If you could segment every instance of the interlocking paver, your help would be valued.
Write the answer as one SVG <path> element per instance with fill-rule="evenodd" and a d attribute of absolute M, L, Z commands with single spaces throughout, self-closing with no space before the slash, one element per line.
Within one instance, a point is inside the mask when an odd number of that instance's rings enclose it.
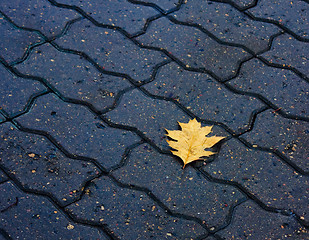
<path fill-rule="evenodd" d="M 243 7 L 241 8 L 247 7 L 257 1 L 255 0 L 233 0 L 232 2 L 236 4 L 240 7 Z"/>
<path fill-rule="evenodd" d="M 148 84 L 144 85 L 145 89 L 155 95 L 170 97 L 179 98 L 179 102 L 188 108 L 197 116 L 201 118 L 226 124 L 236 132 L 239 128 L 244 128 L 248 124 L 250 115 L 252 111 L 263 106 L 257 99 L 233 93 L 217 82 L 207 74 L 196 73 L 183 70 L 174 63 L 172 63 L 161 68 L 155 80 Z"/>
<path fill-rule="evenodd" d="M 189 0 L 104 0 L 1 0 L 0 5 L 0 144 L 0 212 L 1 217 L 0 238 L 33 240 L 40 239 L 119 239 L 124 240 L 165 239 L 192 240 L 237 239 L 241 240 L 284 239 L 302 240 L 308 238 L 308 148 L 309 144 L 308 115 L 307 21 L 308 1 L 222 0 L 207 1 Z M 165 129 L 174 130 L 180 129 L 178 122 L 187 122 L 195 117 L 204 125 L 214 125 L 211 135 L 227 137 L 211 149 L 216 155 L 190 163 L 184 168 L 181 160 L 170 152 Z"/>
<path fill-rule="evenodd" d="M 5 60 L 9 62 L 22 58 L 28 47 L 32 44 L 38 43 L 44 40 L 38 35 L 39 34 L 18 29 L 14 27 L 0 15 L 0 33 L 1 31 L 0 40 L 0 54 Z"/>
<path fill-rule="evenodd" d="M 300 36 L 308 38 L 309 29 L 308 26 L 308 18 L 307 11 L 309 10 L 308 5 L 305 1 L 299 0 L 277 0 L 275 1 L 259 0 L 257 6 L 248 10 L 251 13 L 255 16 L 265 18 L 271 20 L 275 20 L 287 27 Z"/>
<path fill-rule="evenodd" d="M 128 161 L 125 166 L 115 171 L 114 176 L 122 182 L 145 187 L 153 192 L 167 207 L 173 211 L 202 219 L 210 227 L 217 227 L 224 224 L 225 220 L 232 205 L 243 197 L 241 193 L 235 188 L 231 188 L 225 185 L 209 182 L 200 176 L 200 174 L 190 167 L 185 170 L 181 170 L 181 165 L 171 156 L 161 155 L 145 144 L 136 148 L 130 156 Z"/>
<path fill-rule="evenodd" d="M 226 78 L 235 74 L 240 61 L 245 59 L 251 55 L 239 48 L 221 45 L 201 31 L 195 28 L 172 23 L 167 18 L 160 18 L 152 23 L 146 33 L 136 38 L 145 45 L 150 45 L 165 49 L 184 63 L 187 67 L 198 68 L 205 68 L 205 69 L 213 72 L 221 78 Z"/>
<path fill-rule="evenodd" d="M 99 179 L 95 180 L 91 186 L 87 189 L 88 193 L 84 195 L 82 199 L 74 204 L 70 205 L 67 209 L 79 218 L 86 219 L 107 225 L 112 228 L 114 232 L 119 238 L 131 240 L 140 239 L 182 239 L 186 240 L 193 239 L 201 234 L 205 234 L 205 230 L 196 222 L 174 217 L 167 215 L 161 207 L 153 201 L 143 192 L 130 189 L 125 189 L 119 187 L 107 177 L 102 177 Z"/>
<path fill-rule="evenodd" d="M 242 14 L 230 5 L 208 1 L 190 0 L 178 11 L 173 14 L 176 19 L 184 22 L 195 23 L 199 24 L 209 31 L 221 40 L 231 43 L 236 43 L 241 44 L 256 52 L 262 51 L 268 47 L 269 40 L 271 36 L 279 32 L 279 28 L 271 24 L 264 23 L 255 21 Z M 199 8 L 195 8 L 198 3 Z"/>
<path fill-rule="evenodd" d="M 158 0 L 144 0 L 146 1 L 142 1 L 148 3 L 153 3 L 157 5 L 167 11 L 175 7 L 179 2 L 179 0 L 168 0 L 164 1 Z"/>
<path fill-rule="evenodd" d="M 18 190 L 11 182 L 0 184 L 1 196 L 0 194 L 1 216 L 1 225 L 4 230 L 6 230 L 12 239 L 45 239 L 49 240 L 60 239 L 68 239 L 72 240 L 79 239 L 106 239 L 103 234 L 99 232 L 96 228 L 81 225 L 69 220 L 64 216 L 61 213 L 58 209 L 49 202 L 46 198 L 27 194 Z M 18 201 L 17 205 L 7 209 L 10 204 L 16 202 L 16 197 Z"/>
<path fill-rule="evenodd" d="M 19 26 L 39 30 L 44 34 L 48 36 L 54 36 L 60 33 L 68 21 L 81 16 L 72 10 L 58 8 L 51 5 L 47 1 L 29 0 L 25 1 L 13 0 L 2 0 L 0 3 L 0 10 L 4 12 L 7 16 Z"/>
<path fill-rule="evenodd" d="M 132 34 L 141 30 L 142 30 L 147 19 L 159 13 L 150 7 L 132 4 L 125 0 L 120 0 L 116 1 L 112 0 L 104 1 L 91 1 L 69 0 L 59 0 L 56 2 L 60 3 L 77 6 L 84 10 L 84 11 L 98 22 L 103 24 L 107 24 L 120 27 Z"/>
<path fill-rule="evenodd" d="M 26 105 L 30 97 L 34 94 L 41 92 L 47 89 L 40 82 L 32 80 L 20 78 L 15 76 L 8 71 L 3 65 L 0 65 L 0 73 L 1 77 L 0 86 L 0 96 L 1 94 L 0 108 L 4 110 L 9 114 L 16 114 L 22 111 Z"/>
<path fill-rule="evenodd" d="M 303 233 L 297 234 L 301 227 L 292 217 L 279 215 L 274 213 L 266 212 L 264 211 L 251 201 L 249 201 L 241 205 L 236 208 L 235 213 L 238 217 L 232 220 L 231 225 L 218 234 L 221 237 L 225 239 L 293 239 L 298 240 L 305 239 L 309 236 L 307 233 Z"/>
<path fill-rule="evenodd" d="M 16 65 L 16 68 L 23 73 L 43 77 L 52 85 L 58 89 L 65 97 L 81 100 L 91 103 L 96 109 L 101 110 L 112 105 L 118 92 L 130 86 L 129 82 L 122 78 L 104 74 L 101 73 L 91 64 L 77 55 L 61 52 L 57 50 L 49 44 L 44 45 L 36 48 L 30 57 L 25 61 L 22 64 Z"/>
<path fill-rule="evenodd" d="M 277 106 L 287 113 L 305 117 L 309 117 L 308 100 L 309 96 L 308 83 L 289 70 L 270 67 L 255 59 L 253 59 L 241 65 L 240 73 L 238 76 L 230 81 L 233 87 L 243 91 L 258 93 L 267 98 L 269 101 Z"/>
<path fill-rule="evenodd" d="M 84 107 L 63 102 L 54 96 L 50 94 L 41 97 L 37 100 L 30 113 L 17 118 L 17 121 L 24 127 L 47 132 L 51 135 L 68 151 L 72 154 L 82 155 L 82 156 L 94 158 L 106 168 L 113 166 L 119 163 L 126 147 L 138 141 L 137 137 L 134 133 L 118 129 L 108 127 Z"/>
<path fill-rule="evenodd" d="M 285 34 L 276 38 L 273 43 L 271 50 L 261 55 L 262 56 L 272 63 L 276 63 L 285 66 L 290 66 L 295 68 L 304 74 L 309 75 L 309 65 L 308 56 L 309 52 L 308 48 L 309 44 L 302 42 L 298 41 L 292 37 L 287 34 Z"/>
<path fill-rule="evenodd" d="M 262 201 L 265 205 L 276 208 L 290 210 L 307 219 L 308 217 L 308 210 L 307 206 L 308 198 L 308 187 L 309 179 L 307 176 L 303 176 L 294 171 L 273 154 L 249 149 L 245 148 L 238 140 L 231 140 L 222 146 L 220 153 L 215 161 L 205 166 L 203 169 L 216 178 L 237 182 L 242 185 L 251 193 Z"/>
<path fill-rule="evenodd" d="M 0 172 L 0 183 L 2 183 L 8 180 L 7 176 L 5 174 L 1 169 Z"/>
<path fill-rule="evenodd" d="M 143 80 L 150 77 L 153 67 L 158 63 L 164 61 L 163 53 L 151 51 L 146 49 L 142 49 L 126 38 L 120 33 L 113 30 L 97 27 L 87 20 L 83 20 L 73 24 L 73 25 L 66 35 L 56 40 L 56 42 L 62 47 L 82 51 L 88 54 L 98 63 L 107 70 L 125 73 L 137 80 Z"/>
<path fill-rule="evenodd" d="M 138 90 L 134 90 L 124 94 L 118 106 L 113 110 L 104 115 L 112 121 L 116 123 L 135 127 L 143 133 L 149 138 L 156 144 L 160 147 L 168 147 L 165 138 L 166 131 L 163 129 L 178 129 L 177 121 L 184 122 L 188 122 L 189 118 L 178 108 L 171 102 L 164 101 L 148 97 Z"/>
<path fill-rule="evenodd" d="M 309 142 L 309 126 L 308 122 L 300 121 L 293 120 L 284 118 L 270 110 L 262 113 L 258 116 L 253 130 L 243 135 L 244 138 L 249 142 L 255 145 L 268 148 L 277 149 L 285 155 L 290 158 L 290 160 L 300 167 L 305 171 L 308 171 L 309 167 L 309 160 L 308 162 L 309 150 L 308 146 Z"/>
<path fill-rule="evenodd" d="M 46 192 L 55 197 L 61 204 L 65 204 L 78 198 L 83 183 L 90 178 L 98 175 L 98 169 L 91 163 L 70 159 L 66 157 L 58 150 L 44 137 L 32 134 L 27 134 L 18 130 L 8 123 L 4 123 L 0 129 L 0 164 L 4 167 L 20 181 L 22 185 L 33 190 Z"/>

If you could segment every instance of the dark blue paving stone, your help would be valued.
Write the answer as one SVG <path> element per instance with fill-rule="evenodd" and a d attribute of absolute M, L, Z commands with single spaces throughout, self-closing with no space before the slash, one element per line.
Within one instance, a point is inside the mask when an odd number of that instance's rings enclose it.
<path fill-rule="evenodd" d="M 185 169 L 182 169 L 180 164 L 177 162 L 175 157 L 171 157 L 167 155 L 161 155 L 145 144 L 139 147 L 132 152 L 126 165 L 113 173 L 117 179 L 122 182 L 145 187 L 153 192 L 153 194 L 157 197 L 170 209 L 176 212 L 199 218 L 203 220 L 210 227 L 218 227 L 224 224 L 229 211 L 230 206 L 234 204 L 238 200 L 244 197 L 236 188 L 220 184 L 210 182 L 201 176 L 198 172 L 188 165 Z"/>
<path fill-rule="evenodd" d="M 254 16 L 264 18 L 271 20 L 275 20 L 287 27 L 291 30 L 297 34 L 302 37 L 308 37 L 309 30 L 308 23 L 308 9 L 309 11 L 308 5 L 305 1 L 299 0 L 289 0 L 291 1 L 283 0 L 272 1 L 264 0 L 259 0 L 256 7 L 250 9 L 249 12 L 253 14 Z"/>
<path fill-rule="evenodd" d="M 132 4 L 125 0 L 120 0 L 116 1 L 112 0 L 103 1 L 73 0 L 59 0 L 58 3 L 62 3 L 70 5 L 74 5 L 79 7 L 98 22 L 104 24 L 116 26 L 123 28 L 124 30 L 132 34 L 139 31 L 143 29 L 144 25 L 147 19 L 159 13 L 152 8 L 145 6 Z"/>
<path fill-rule="evenodd" d="M 287 113 L 307 117 L 309 117 L 308 101 L 309 95 L 308 83 L 289 70 L 275 68 L 265 65 L 260 61 L 253 59 L 242 65 L 239 76 L 229 82 L 234 87 L 240 90 L 245 91 L 258 93 L 267 98 L 267 99 Z"/>
<path fill-rule="evenodd" d="M 153 67 L 158 63 L 164 60 L 163 54 L 159 52 L 143 49 L 140 48 L 131 41 L 123 36 L 122 34 L 116 31 L 103 28 L 97 27 L 87 20 L 83 20 L 72 25 L 66 36 L 55 40 L 60 46 L 85 52 L 93 59 L 97 62 L 106 70 L 119 72 L 128 74 L 135 79 L 142 80 L 150 77 Z"/>
<path fill-rule="evenodd" d="M 234 1 L 230 1 L 236 4 L 237 5 L 242 8 L 247 7 L 255 2 L 257 0 L 232 0 Z"/>
<path fill-rule="evenodd" d="M 0 15 L 0 33 L 1 31 L 0 38 L 0 54 L 6 61 L 10 62 L 22 57 L 24 54 L 28 46 L 32 44 L 37 43 L 44 40 L 37 34 L 30 32 L 21 30 L 14 27 L 8 22 Z M 1 0 L 0 5 L 2 2 Z"/>
<path fill-rule="evenodd" d="M 179 98 L 179 102 L 185 106 L 196 115 L 200 118 L 224 123 L 229 127 L 236 131 L 239 128 L 244 128 L 248 123 L 251 112 L 258 108 L 262 107 L 262 103 L 254 98 L 232 93 L 232 92 L 226 89 L 223 85 L 218 83 L 207 74 L 196 73 L 188 71 L 185 71 L 174 63 L 172 63 L 161 68 L 154 81 L 144 86 L 147 90 L 153 94 L 161 96 Z"/>
<path fill-rule="evenodd" d="M 98 175 L 98 170 L 93 164 L 86 162 L 77 160 L 73 160 L 66 157 L 53 145 L 44 137 L 32 134 L 27 134 L 23 132 L 19 131 L 12 127 L 9 123 L 1 124 L 0 133 L 0 164 L 4 167 L 20 181 L 23 186 L 35 190 L 47 192 L 55 197 L 61 204 L 65 204 L 78 198 L 83 183 L 89 179 Z"/>
<path fill-rule="evenodd" d="M 177 122 L 187 122 L 191 119 L 183 113 L 174 103 L 161 100 L 153 99 L 144 95 L 139 90 L 134 90 L 125 94 L 124 95 L 120 103 L 115 109 L 107 113 L 106 116 L 113 122 L 125 125 L 134 126 L 142 132 L 156 144 L 162 148 L 168 148 L 165 136 L 166 132 L 165 129 L 174 130 L 180 129 Z M 227 136 L 227 133 L 217 127 L 213 127 L 214 135 Z"/>
<path fill-rule="evenodd" d="M 180 2 L 177 0 L 164 0 L 166 1 L 158 0 L 143 0 L 143 2 L 149 3 L 153 3 L 160 7 L 166 11 L 167 11 L 175 7 L 176 7 L 176 5 Z"/>
<path fill-rule="evenodd" d="M 230 140 L 222 146 L 217 158 L 215 161 L 203 167 L 205 171 L 212 175 L 213 177 L 240 183 L 243 186 L 251 193 L 262 201 L 265 205 L 276 208 L 290 210 L 307 219 L 309 211 L 308 207 L 309 195 L 308 182 L 309 184 L 309 178 L 301 175 L 297 173 L 273 154 L 260 151 L 251 150 L 246 148 L 238 140 Z"/>
<path fill-rule="evenodd" d="M 241 44 L 256 52 L 262 51 L 267 48 L 271 36 L 279 32 L 279 28 L 271 24 L 254 21 L 250 19 L 228 4 L 217 3 L 209 1 L 189 0 L 181 9 L 173 14 L 176 19 L 183 22 L 196 23 L 202 26 L 213 34 L 222 41 Z M 198 3 L 199 7 L 196 7 Z"/>
<path fill-rule="evenodd" d="M 121 239 L 185 239 L 187 240 L 195 238 L 201 234 L 205 234 L 205 230 L 196 222 L 174 217 L 166 214 L 164 210 L 158 204 L 153 201 L 143 192 L 130 189 L 121 188 L 118 186 L 107 177 L 102 177 L 99 179 L 95 180 L 91 186 L 86 189 L 86 193 L 81 200 L 71 205 L 67 208 L 73 215 L 80 219 L 87 219 L 98 223 L 105 224 Z"/>
<path fill-rule="evenodd" d="M 116 95 L 119 91 L 131 86 L 128 81 L 122 78 L 103 74 L 98 71 L 93 65 L 76 55 L 71 54 L 58 51 L 48 43 L 35 49 L 28 60 L 15 67 L 23 73 L 43 77 L 66 97 L 86 101 L 90 103 L 99 110 L 101 110 L 113 104 Z"/>
<path fill-rule="evenodd" d="M 1 77 L 0 86 L 0 108 L 4 109 L 8 114 L 12 114 L 20 112 L 23 110 L 29 99 L 33 94 L 38 93 L 46 89 L 40 82 L 28 79 L 19 78 L 10 73 L 7 69 L 0 65 L 0 73 Z"/>
<path fill-rule="evenodd" d="M 145 45 L 150 45 L 165 49 L 184 63 L 187 67 L 200 68 L 204 68 L 213 72 L 221 78 L 226 78 L 235 74 L 239 62 L 249 56 L 249 54 L 238 48 L 221 45 L 196 28 L 175 24 L 174 24 L 165 18 L 160 18 L 152 23 L 146 33 L 137 38 Z"/>
<path fill-rule="evenodd" d="M 309 150 L 308 146 L 309 142 L 309 122 L 297 121 L 284 118 L 277 114 L 272 112 L 272 110 L 269 110 L 258 115 L 255 125 L 253 130 L 242 136 L 251 143 L 259 146 L 268 148 L 277 149 L 285 155 L 292 161 L 304 170 L 309 171 Z"/>
<path fill-rule="evenodd" d="M 309 75 L 309 63 L 308 59 L 309 53 L 309 44 L 307 43 L 298 41 L 289 35 L 288 34 L 284 34 L 275 39 L 272 46 L 271 50 L 261 55 L 262 56 L 272 63 L 280 64 L 286 66 L 290 66 L 295 68 L 304 74 Z"/>
<path fill-rule="evenodd" d="M 3 117 L 0 113 L 0 122 L 1 124 L 4 120 L 5 121 L 4 115 Z"/>
<path fill-rule="evenodd" d="M 55 7 L 50 5 L 48 1 L 29 0 L 25 1 L 13 0 L 1 0 L 0 5 L 0 9 L 14 22 L 19 26 L 39 30 L 44 34 L 48 36 L 54 36 L 60 33 L 68 21 L 81 16 L 74 11 L 67 9 L 63 9 Z"/>
<path fill-rule="evenodd" d="M 7 176 L 5 174 L 1 169 L 0 172 L 0 183 L 2 183 L 8 180 Z"/>
<path fill-rule="evenodd" d="M 275 213 L 267 212 L 262 209 L 252 201 L 249 201 L 237 207 L 234 213 L 234 217 L 230 225 L 226 228 L 219 232 L 218 235 L 224 239 L 291 239 L 300 240 L 307 239 L 309 233 L 297 233 L 302 229 L 300 225 L 296 222 L 294 218 L 290 216 L 285 216 Z"/>
<path fill-rule="evenodd" d="M 9 234 L 12 239 L 45 239 L 49 240 L 58 239 L 67 239 L 72 240 L 79 239 L 83 240 L 90 239 L 106 239 L 103 234 L 94 228 L 77 224 L 69 220 L 50 202 L 46 198 L 38 196 L 27 194 L 18 190 L 11 182 L 0 184 L 0 189 L 1 193 L 0 198 L 0 206 L 1 210 L 5 209 L 12 203 L 16 202 L 16 198 L 18 198 L 18 204 L 1 213 L 1 227 Z"/>
<path fill-rule="evenodd" d="M 53 95 L 49 94 L 38 99 L 34 105 L 30 113 L 17 118 L 18 122 L 25 127 L 38 130 L 42 130 L 49 133 L 51 135 L 68 151 L 72 154 L 80 155 L 97 159 L 103 166 L 107 168 L 119 163 L 126 147 L 138 141 L 137 136 L 130 132 L 118 129 L 108 127 L 84 107 L 83 106 L 66 103 L 57 98 Z"/>

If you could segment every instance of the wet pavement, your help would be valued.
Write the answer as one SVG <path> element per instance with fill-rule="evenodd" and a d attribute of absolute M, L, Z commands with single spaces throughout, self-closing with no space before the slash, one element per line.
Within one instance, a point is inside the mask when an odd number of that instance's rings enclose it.
<path fill-rule="evenodd" d="M 104 1 L 94 0 L 0 0 L 0 7 L 0 217 L 0 239 L 86 239 L 120 239 L 129 240 L 142 239 L 195 240 L 234 239 L 287 239 L 296 240 L 309 239 L 309 72 L 308 63 L 309 47 L 308 0 L 280 0 L 276 1 L 256 0 L 108 0 Z M 183 169 L 183 162 L 171 153 L 166 140 L 165 129 L 174 130 L 179 129 L 178 122 L 187 122 L 195 117 L 205 126 L 214 126 L 211 135 L 226 137 L 211 149 L 218 154 L 189 164 Z"/>

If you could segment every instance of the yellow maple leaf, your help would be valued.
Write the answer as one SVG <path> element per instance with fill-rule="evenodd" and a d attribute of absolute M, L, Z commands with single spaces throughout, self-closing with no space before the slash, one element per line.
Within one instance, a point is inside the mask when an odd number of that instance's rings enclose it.
<path fill-rule="evenodd" d="M 165 129 L 167 132 L 167 136 L 174 140 L 167 140 L 169 146 L 177 151 L 171 151 L 173 154 L 181 158 L 184 164 L 183 169 L 188 163 L 201 159 L 201 157 L 206 157 L 215 154 L 215 152 L 209 151 L 205 151 L 206 148 L 210 148 L 226 137 L 219 137 L 217 136 L 205 137 L 211 132 L 212 126 L 201 127 L 201 123 L 194 118 L 187 123 L 182 123 L 178 122 L 182 130 L 169 130 Z"/>

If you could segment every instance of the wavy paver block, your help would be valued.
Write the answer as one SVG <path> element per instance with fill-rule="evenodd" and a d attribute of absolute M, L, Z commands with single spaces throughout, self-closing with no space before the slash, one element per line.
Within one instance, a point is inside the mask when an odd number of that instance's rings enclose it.
<path fill-rule="evenodd" d="M 309 171 L 309 147 L 309 126 L 308 122 L 300 121 L 293 120 L 284 118 L 270 110 L 260 114 L 257 119 L 253 130 L 243 135 L 244 138 L 249 142 L 255 145 L 268 148 L 277 149 L 289 158 L 294 163 L 305 171 Z"/>
<path fill-rule="evenodd" d="M 298 41 L 289 35 L 288 34 L 284 34 L 275 39 L 273 44 L 271 50 L 261 55 L 262 57 L 266 58 L 269 62 L 278 64 L 295 68 L 302 73 L 308 76 L 309 74 L 309 63 L 308 59 L 309 51 L 308 43 Z"/>
<path fill-rule="evenodd" d="M 259 0 L 256 7 L 249 9 L 249 12 L 255 16 L 277 21 L 293 31 L 299 36 L 308 38 L 309 29 L 308 24 L 308 16 L 307 11 L 309 10 L 308 3 L 304 1 L 300 0 L 275 0 L 277 1 Z"/>
<path fill-rule="evenodd" d="M 241 44 L 256 52 L 262 51 L 268 47 L 269 40 L 271 36 L 279 32 L 279 28 L 271 24 L 254 21 L 244 15 L 239 14 L 239 11 L 227 4 L 218 3 L 209 1 L 191 0 L 186 3 L 181 9 L 173 14 L 176 19 L 183 22 L 195 23 L 200 25 L 221 40 L 227 42 Z M 198 3 L 199 8 L 195 7 Z"/>
<path fill-rule="evenodd" d="M 7 21 L 0 15 L 0 33 L 1 31 L 0 40 L 0 54 L 7 62 L 11 62 L 16 60 L 22 58 L 26 51 L 28 47 L 29 46 L 33 44 L 41 42 L 43 40 L 39 35 L 35 33 L 22 30 L 16 28 L 11 24 Z"/>
<path fill-rule="evenodd" d="M 117 170 L 113 174 L 121 182 L 145 187 L 150 190 L 170 209 L 176 212 L 200 218 L 210 227 L 218 227 L 224 224 L 231 206 L 243 197 L 241 193 L 235 188 L 231 188 L 220 184 L 209 182 L 202 178 L 195 170 L 190 167 L 184 171 L 180 164 L 172 157 L 156 153 L 153 149 L 146 145 L 142 145 L 135 149 L 131 154 L 128 161 L 125 166 Z"/>
<path fill-rule="evenodd" d="M 236 4 L 240 7 L 242 8 L 247 7 L 257 1 L 255 0 L 233 0 L 232 2 Z"/>
<path fill-rule="evenodd" d="M 0 206 L 1 210 L 6 209 L 11 204 L 15 202 L 18 197 L 18 204 L 2 212 L 1 213 L 1 228 L 7 231 L 12 239 L 92 239 L 105 239 L 104 234 L 100 232 L 95 228 L 88 226 L 79 225 L 73 221 L 68 220 L 48 199 L 44 197 L 27 194 L 18 190 L 11 182 L 0 184 Z"/>
<path fill-rule="evenodd" d="M 40 82 L 28 79 L 19 78 L 10 73 L 7 69 L 0 65 L 0 73 L 1 77 L 0 86 L 0 94 L 1 98 L 0 103 L 0 107 L 10 115 L 20 113 L 25 107 L 27 103 L 31 96 L 40 92 L 47 89 Z"/>
<path fill-rule="evenodd" d="M 133 91 L 125 93 L 117 107 L 105 115 L 107 118 L 116 123 L 135 127 L 143 133 L 151 140 L 161 148 L 167 148 L 168 145 L 164 137 L 166 133 L 165 129 L 177 129 L 178 127 L 177 121 L 184 122 L 188 122 L 190 118 L 185 115 L 174 103 L 151 98 L 146 96 L 141 92 L 137 90 L 133 90 Z M 220 136 L 226 136 L 226 132 L 216 127 L 213 130 Z"/>
<path fill-rule="evenodd" d="M 154 66 L 165 59 L 162 53 L 140 48 L 131 41 L 118 32 L 113 30 L 97 27 L 87 20 L 82 20 L 72 25 L 72 26 L 66 35 L 54 41 L 63 48 L 67 48 L 85 52 L 87 54 L 106 70 L 110 71 L 114 71 L 127 74 L 137 80 L 143 80 L 150 77 Z"/>
<path fill-rule="evenodd" d="M 10 123 L 4 123 L 0 129 L 0 164 L 4 167 L 20 181 L 23 186 L 34 190 L 44 192 L 54 196 L 60 204 L 66 204 L 78 198 L 81 191 L 82 185 L 85 181 L 98 175 L 99 171 L 93 164 L 86 162 L 67 158 L 53 145 L 44 137 L 32 134 L 28 134 L 17 130 Z"/>
<path fill-rule="evenodd" d="M 79 17 L 80 15 L 72 10 L 58 8 L 50 5 L 48 1 L 27 0 L 27 1 L 8 0 L 4 0 L 0 2 L 0 9 L 13 21 L 19 26 L 39 30 L 44 34 L 49 37 L 54 36 L 60 33 L 68 21 L 73 19 Z"/>
<path fill-rule="evenodd" d="M 298 234 L 298 231 L 303 228 L 290 216 L 284 216 L 264 211 L 260 208 L 254 203 L 254 202 L 250 201 L 237 207 L 234 213 L 236 217 L 232 219 L 231 224 L 225 229 L 217 234 L 224 239 L 290 239 L 297 239 L 299 240 L 308 238 L 308 233 L 302 233 Z"/>
<path fill-rule="evenodd" d="M 44 45 L 36 48 L 28 60 L 15 66 L 21 73 L 32 75 L 39 76 L 45 79 L 66 97 L 85 101 L 91 103 L 96 109 L 101 110 L 112 105 L 118 92 L 132 85 L 124 78 L 107 75 L 101 73 L 91 64 L 77 55 L 61 52 L 57 50 L 49 44 Z"/>
<path fill-rule="evenodd" d="M 80 7 L 87 14 L 93 18 L 98 22 L 104 24 L 121 27 L 126 31 L 132 34 L 141 30 L 142 30 L 147 19 L 159 13 L 152 8 L 145 6 L 132 4 L 125 0 L 121 0 L 113 1 L 115 0 L 83 2 L 78 0 L 59 0 L 56 2 L 63 4 L 72 5 Z"/>
<path fill-rule="evenodd" d="M 157 5 L 167 11 L 175 7 L 176 7 L 177 4 L 179 4 L 179 0 L 169 0 L 165 1 L 157 0 L 146 0 L 142 2 L 157 4 L 155 5 Z"/>
<path fill-rule="evenodd" d="M 101 177 L 100 179 L 93 181 L 91 185 L 86 189 L 86 193 L 81 200 L 71 205 L 67 208 L 72 214 L 78 218 L 87 219 L 98 223 L 105 224 L 121 239 L 167 239 L 170 237 L 176 239 L 188 239 L 196 237 L 200 235 L 205 234 L 205 230 L 197 222 L 174 217 L 166 214 L 164 210 L 154 202 L 143 192 L 119 187 L 107 177 Z"/>
<path fill-rule="evenodd" d="M 217 159 L 213 162 L 205 166 L 203 169 L 216 178 L 237 182 L 246 188 L 251 193 L 259 199 L 266 205 L 275 208 L 285 209 L 285 210 L 294 212 L 308 220 L 308 204 L 309 199 L 308 188 L 309 179 L 307 176 L 303 176 L 297 173 L 273 154 L 264 152 L 247 149 L 239 142 L 235 140 L 231 140 L 224 144 Z"/>
<path fill-rule="evenodd" d="M 115 165 L 119 163 L 121 159 L 126 147 L 138 141 L 138 138 L 131 132 L 107 127 L 103 122 L 99 120 L 84 107 L 78 105 L 70 104 L 64 102 L 50 94 L 39 98 L 29 114 L 21 116 L 17 120 L 22 126 L 33 129 L 45 131 L 57 140 L 69 153 L 97 159 L 103 166 L 107 168 Z"/>
<path fill-rule="evenodd" d="M 231 128 L 236 132 L 240 128 L 245 128 L 249 121 L 251 113 L 256 109 L 260 108 L 264 105 L 253 97 L 249 97 L 233 93 L 225 88 L 222 84 L 217 83 L 213 78 L 206 74 L 196 73 L 184 70 L 172 63 L 161 68 L 155 80 L 144 86 L 146 90 L 155 95 L 176 98 L 186 107 L 196 115 L 203 119 L 220 122 L 225 124 Z"/>
<path fill-rule="evenodd" d="M 230 81 L 231 85 L 239 90 L 258 93 L 267 98 L 272 103 L 281 108 L 284 112 L 305 117 L 309 117 L 308 101 L 309 93 L 308 83 L 291 71 L 284 69 L 275 68 L 265 65 L 260 61 L 253 59 L 243 64 L 240 70 L 240 75 Z"/>
<path fill-rule="evenodd" d="M 196 68 L 205 68 L 205 69 L 213 72 L 221 78 L 227 78 L 235 74 L 240 61 L 245 59 L 250 55 L 239 48 L 222 45 L 219 44 L 201 31 L 191 27 L 175 24 L 164 18 L 160 18 L 152 23 L 146 33 L 137 38 L 143 44 L 165 49 L 184 63 L 187 67 Z"/>

